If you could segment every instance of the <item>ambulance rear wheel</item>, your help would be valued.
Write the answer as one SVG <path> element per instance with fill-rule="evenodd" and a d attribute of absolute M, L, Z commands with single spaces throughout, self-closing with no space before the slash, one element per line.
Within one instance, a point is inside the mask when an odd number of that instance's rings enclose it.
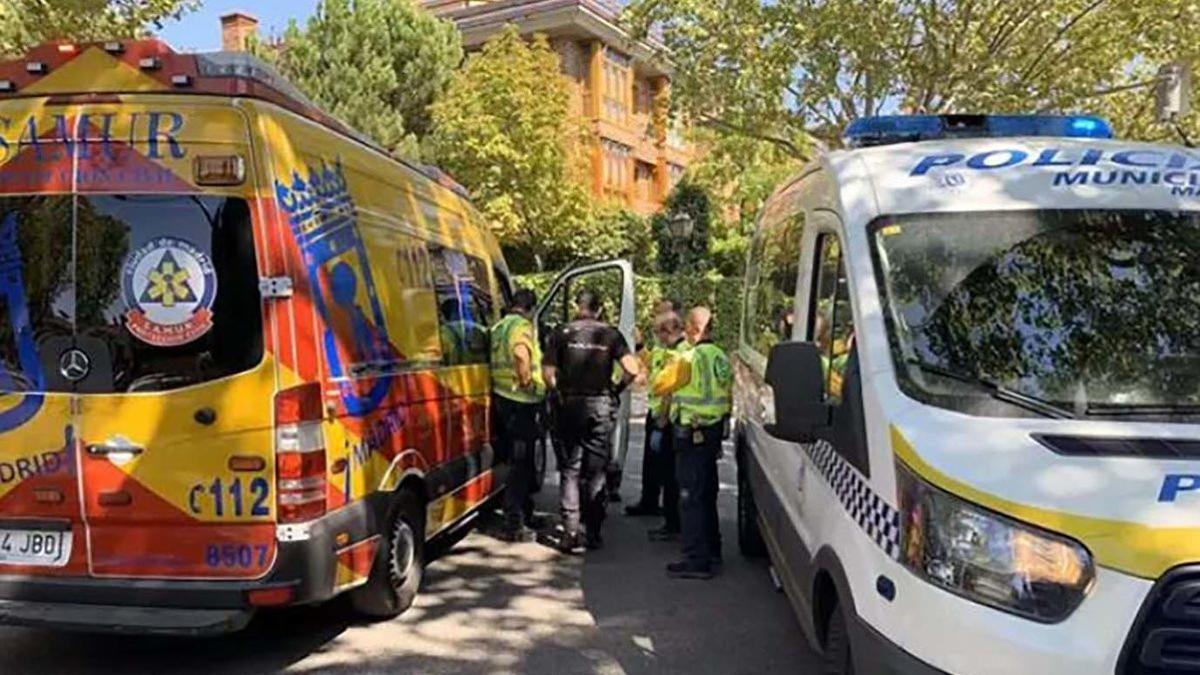
<path fill-rule="evenodd" d="M 745 469 L 739 461 L 738 478 L 737 509 L 737 528 L 739 549 L 743 556 L 750 558 L 759 558 L 765 556 L 767 552 L 758 521 L 758 513 L 749 481 L 745 475 Z"/>
<path fill-rule="evenodd" d="M 825 675 L 853 675 L 854 670 L 851 654 L 849 632 L 845 617 L 841 607 L 837 603 L 831 612 L 826 630 L 826 636 L 822 658 L 822 668 L 821 672 Z"/>
<path fill-rule="evenodd" d="M 425 559 L 424 524 L 424 510 L 421 499 L 411 490 L 402 490 L 398 494 L 389 514 L 369 581 L 364 585 L 352 591 L 350 595 L 351 604 L 357 612 L 371 618 L 388 619 L 399 615 L 413 605 L 423 577 Z"/>

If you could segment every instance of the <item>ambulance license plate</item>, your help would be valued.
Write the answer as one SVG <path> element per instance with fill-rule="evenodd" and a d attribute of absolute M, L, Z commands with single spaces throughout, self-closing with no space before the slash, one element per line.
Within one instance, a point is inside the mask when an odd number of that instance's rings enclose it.
<path fill-rule="evenodd" d="M 69 560 L 72 546 L 72 532 L 68 530 L 58 531 L 14 529 L 0 529 L 0 565 L 33 565 L 55 567 L 65 566 Z"/>

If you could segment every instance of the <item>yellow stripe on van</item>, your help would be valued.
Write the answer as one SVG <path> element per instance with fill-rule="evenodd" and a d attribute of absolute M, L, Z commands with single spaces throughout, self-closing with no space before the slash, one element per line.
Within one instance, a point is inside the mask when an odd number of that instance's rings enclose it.
<path fill-rule="evenodd" d="M 1146 579 L 1157 579 L 1168 570 L 1178 565 L 1200 561 L 1200 527 L 1170 527 L 1158 528 L 1133 522 L 1095 518 L 1019 504 L 976 489 L 951 477 L 932 467 L 919 456 L 912 445 L 896 427 L 891 426 L 891 439 L 894 453 L 907 467 L 927 482 L 961 498 L 1005 515 L 1078 540 L 1088 548 L 1098 565 Z"/>

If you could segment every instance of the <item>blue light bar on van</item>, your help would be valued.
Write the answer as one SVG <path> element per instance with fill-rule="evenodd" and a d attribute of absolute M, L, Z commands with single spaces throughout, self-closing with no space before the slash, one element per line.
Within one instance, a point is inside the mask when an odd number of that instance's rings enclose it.
<path fill-rule="evenodd" d="M 1113 138 L 1114 134 L 1108 122 L 1095 116 L 1021 115 L 906 115 L 866 117 L 854 120 L 847 128 L 843 136 L 845 147 L 858 148 L 899 143 L 958 138 L 995 138 L 1029 136 L 1040 137 Z"/>

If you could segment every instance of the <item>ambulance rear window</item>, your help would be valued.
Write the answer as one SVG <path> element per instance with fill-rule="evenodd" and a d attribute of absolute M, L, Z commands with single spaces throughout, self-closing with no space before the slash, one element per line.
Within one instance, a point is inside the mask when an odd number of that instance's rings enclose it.
<path fill-rule="evenodd" d="M 96 393 L 164 391 L 201 383 L 250 369 L 261 361 L 263 354 L 261 309 L 249 208 L 244 200 L 214 196 L 186 195 L 39 195 L 0 198 L 0 390 Z"/>

